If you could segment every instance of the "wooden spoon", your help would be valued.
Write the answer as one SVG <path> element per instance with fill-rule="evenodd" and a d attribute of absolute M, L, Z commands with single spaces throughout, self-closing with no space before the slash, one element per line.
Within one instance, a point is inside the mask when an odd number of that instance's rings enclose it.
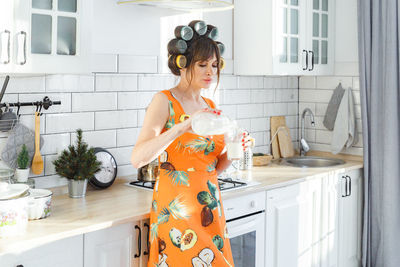
<path fill-rule="evenodd" d="M 41 174 L 43 171 L 44 166 L 42 156 L 41 158 L 40 149 L 40 116 L 39 112 L 35 112 L 35 151 L 34 156 L 32 162 L 32 172 L 35 174 Z"/>

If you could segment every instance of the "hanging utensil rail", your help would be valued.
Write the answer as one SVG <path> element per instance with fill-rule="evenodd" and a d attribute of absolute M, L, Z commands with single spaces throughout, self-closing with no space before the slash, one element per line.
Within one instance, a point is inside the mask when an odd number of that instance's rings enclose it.
<path fill-rule="evenodd" d="M 15 107 L 30 106 L 43 107 L 46 111 L 50 106 L 55 105 L 61 105 L 61 101 L 52 101 L 48 98 L 50 97 L 45 96 L 42 101 L 29 102 L 25 102 L 7 103 L 0 103 L 0 108 L 9 106 L 10 107 Z"/>

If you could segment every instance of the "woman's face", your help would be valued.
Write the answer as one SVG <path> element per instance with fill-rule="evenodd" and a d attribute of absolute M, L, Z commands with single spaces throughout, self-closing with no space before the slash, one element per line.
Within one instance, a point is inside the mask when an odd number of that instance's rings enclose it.
<path fill-rule="evenodd" d="M 191 84 L 191 86 L 199 88 L 209 88 L 213 81 L 217 73 L 218 63 L 216 56 L 214 55 L 213 57 L 205 61 L 199 61 L 194 63 L 193 70 L 193 78 Z"/>

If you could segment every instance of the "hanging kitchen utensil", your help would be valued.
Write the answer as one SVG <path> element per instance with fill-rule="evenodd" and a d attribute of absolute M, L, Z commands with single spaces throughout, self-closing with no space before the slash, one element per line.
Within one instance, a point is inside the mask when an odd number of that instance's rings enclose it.
<path fill-rule="evenodd" d="M 97 160 L 101 162 L 100 171 L 96 173 L 93 177 L 89 179 L 89 184 L 93 186 L 94 188 L 99 189 L 104 189 L 112 185 L 117 175 L 117 164 L 115 159 L 112 154 L 108 151 L 97 146 L 94 150 Z"/>
<path fill-rule="evenodd" d="M 16 124 L 18 120 L 18 118 L 17 114 L 13 112 L 13 109 L 9 108 L 9 107 L 8 103 L 5 110 L 6 111 L 2 113 L 0 119 L 0 131 L 6 132 L 12 129 Z"/>
<path fill-rule="evenodd" d="M 5 93 L 6 88 L 7 88 L 10 77 L 7 75 L 5 78 L 2 88 L 1 92 L 0 93 L 0 104 Z"/>
<path fill-rule="evenodd" d="M 39 112 L 35 112 L 35 153 L 33 158 L 32 163 L 31 169 L 34 174 L 41 174 L 43 171 L 44 166 L 43 164 L 43 160 L 40 153 L 40 114 Z"/>

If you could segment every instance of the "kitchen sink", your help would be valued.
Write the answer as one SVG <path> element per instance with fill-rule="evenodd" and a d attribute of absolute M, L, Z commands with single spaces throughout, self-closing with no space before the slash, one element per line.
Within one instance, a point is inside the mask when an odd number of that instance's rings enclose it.
<path fill-rule="evenodd" d="M 294 167 L 309 167 L 313 168 L 322 167 L 330 167 L 343 164 L 346 162 L 342 160 L 334 158 L 317 157 L 311 156 L 300 156 L 302 157 L 297 157 L 285 158 L 281 160 L 280 164 L 293 166 Z"/>

